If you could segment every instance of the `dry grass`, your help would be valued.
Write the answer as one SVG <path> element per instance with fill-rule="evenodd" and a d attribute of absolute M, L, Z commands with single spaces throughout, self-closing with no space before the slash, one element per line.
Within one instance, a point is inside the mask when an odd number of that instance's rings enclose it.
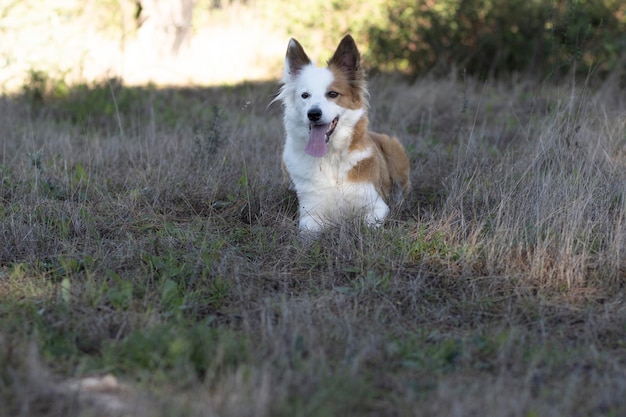
<path fill-rule="evenodd" d="M 308 245 L 298 240 L 295 196 L 286 188 L 278 162 L 282 145 L 281 108 L 267 106 L 277 87 L 273 84 L 190 90 L 121 89 L 113 85 L 75 92 L 66 99 L 40 102 L 23 97 L 4 97 L 0 102 L 2 147 L 0 194 L 0 415 L 14 416 L 109 415 L 218 416 L 477 415 L 504 416 L 623 415 L 626 411 L 626 311 L 624 303 L 626 101 L 607 84 L 593 88 L 552 86 L 528 81 L 479 83 L 472 80 L 422 80 L 411 86 L 385 76 L 371 81 L 373 127 L 400 135 L 412 159 L 414 188 L 404 207 L 381 230 L 370 230 L 355 222 L 343 223 Z M 88 385 L 84 377 L 96 375 L 101 384 Z"/>

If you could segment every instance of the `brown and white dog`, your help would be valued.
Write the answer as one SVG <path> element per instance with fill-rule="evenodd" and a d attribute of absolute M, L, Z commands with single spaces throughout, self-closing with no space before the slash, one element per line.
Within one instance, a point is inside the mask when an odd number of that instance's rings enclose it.
<path fill-rule="evenodd" d="M 379 226 L 387 216 L 392 200 L 401 200 L 410 188 L 409 173 L 409 161 L 402 145 L 395 137 L 368 131 L 368 94 L 363 70 L 360 65 L 360 54 L 352 37 L 348 35 L 342 39 L 326 68 L 315 67 L 300 44 L 294 39 L 289 40 L 281 89 L 275 100 L 282 101 L 284 108 L 284 122 L 286 137 L 283 155 L 284 165 L 298 195 L 300 217 L 299 226 L 302 231 L 317 232 L 328 224 L 350 215 L 362 216 L 367 224 Z"/>

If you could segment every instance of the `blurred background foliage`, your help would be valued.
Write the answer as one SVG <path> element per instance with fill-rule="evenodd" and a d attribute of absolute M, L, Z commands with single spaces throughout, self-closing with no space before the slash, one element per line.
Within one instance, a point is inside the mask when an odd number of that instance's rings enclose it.
<path fill-rule="evenodd" d="M 543 75 L 561 75 L 573 70 L 582 75 L 592 71 L 605 75 L 624 62 L 626 47 L 626 3 L 622 0 L 562 0 L 554 1 L 532 0 L 393 0 L 385 5 L 385 24 L 367 28 L 372 63 L 379 69 L 398 69 L 414 74 L 430 71 L 442 72 L 452 67 L 464 68 L 469 73 L 483 77 L 523 71 Z"/>
<path fill-rule="evenodd" d="M 27 74 L 55 72 L 57 78 L 76 71 L 92 61 L 102 61 L 103 51 L 113 48 L 128 52 L 126 60 L 121 66 L 126 70 L 133 65 L 160 66 L 154 59 L 138 59 L 138 53 L 154 49 L 154 56 L 187 56 L 185 62 L 175 71 L 188 70 L 199 58 L 214 57 L 215 64 L 208 63 L 202 69 L 223 67 L 226 52 L 231 70 L 243 75 L 242 67 L 257 71 L 254 76 L 259 79 L 259 68 L 265 68 L 266 79 L 278 78 L 288 37 L 297 37 L 313 58 L 326 58 L 344 34 L 350 32 L 355 37 L 370 70 L 400 72 L 414 78 L 427 74 L 436 76 L 462 72 L 484 78 L 523 73 L 556 78 L 574 73 L 583 77 L 593 73 L 599 78 L 615 75 L 624 82 L 626 62 L 626 0 L 373 0 L 362 2 L 351 0 L 310 0 L 303 3 L 290 0 L 28 0 L 0 0 L 0 72 L 22 62 L 21 71 Z M 41 54 L 50 60 L 59 59 L 65 67 L 51 71 L 51 65 L 33 63 L 34 50 L 43 46 Z M 241 64 L 234 62 L 237 56 L 250 56 L 255 54 L 260 56 Z M 106 77 L 125 77 L 109 65 Z M 84 28 L 80 36 L 69 30 L 70 26 Z M 99 46 L 103 39 L 110 43 L 105 47 Z M 214 47 L 216 41 L 225 49 Z M 269 52 L 259 55 L 265 47 Z M 184 55 L 186 48 L 193 52 Z"/>
<path fill-rule="evenodd" d="M 574 71 L 584 76 L 591 71 L 605 75 L 626 65 L 626 0 L 402 0 L 374 1 L 359 3 L 349 0 L 317 1 L 307 2 L 307 7 L 287 1 L 279 1 L 283 17 L 293 32 L 311 33 L 306 44 L 314 44 L 316 39 L 323 39 L 326 47 L 331 47 L 343 33 L 350 32 L 363 44 L 366 60 L 373 69 L 383 71 L 400 71 L 415 77 L 426 73 L 445 74 L 459 68 L 479 77 L 490 77 L 517 72 L 528 72 L 542 76 L 560 76 Z"/>

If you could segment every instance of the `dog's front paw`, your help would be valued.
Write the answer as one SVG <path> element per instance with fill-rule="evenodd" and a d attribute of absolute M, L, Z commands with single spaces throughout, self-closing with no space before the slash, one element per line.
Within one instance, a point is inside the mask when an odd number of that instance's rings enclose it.
<path fill-rule="evenodd" d="M 372 213 L 370 213 L 365 216 L 364 220 L 368 227 L 375 227 L 377 228 L 383 225 L 384 221 L 384 217 L 378 217 Z"/>
<path fill-rule="evenodd" d="M 383 224 L 385 219 L 388 215 L 390 210 L 387 204 L 384 203 L 382 199 L 378 198 L 375 202 L 371 210 L 366 213 L 364 220 L 368 226 L 379 227 Z"/>
<path fill-rule="evenodd" d="M 304 215 L 300 217 L 299 226 L 300 230 L 302 234 L 315 234 L 319 233 L 322 229 L 323 225 L 322 224 L 321 219 L 310 215 Z"/>

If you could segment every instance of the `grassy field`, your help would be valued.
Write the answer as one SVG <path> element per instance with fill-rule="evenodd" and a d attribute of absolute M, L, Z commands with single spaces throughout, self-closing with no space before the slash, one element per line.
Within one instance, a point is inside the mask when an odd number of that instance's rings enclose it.
<path fill-rule="evenodd" d="M 347 221 L 307 244 L 297 237 L 297 200 L 287 186 L 279 164 L 283 140 L 280 105 L 267 106 L 278 88 L 274 83 L 203 89 L 122 88 L 114 82 L 71 90 L 65 98 L 42 97 L 36 87 L 0 100 L 0 416 L 613 416 L 626 415 L 626 95 L 609 82 L 595 86 L 542 83 L 524 80 L 484 83 L 469 79 L 421 80 L 411 86 L 388 76 L 370 80 L 373 129 L 398 134 L 411 156 L 413 189 L 405 204 L 380 230 Z"/>

